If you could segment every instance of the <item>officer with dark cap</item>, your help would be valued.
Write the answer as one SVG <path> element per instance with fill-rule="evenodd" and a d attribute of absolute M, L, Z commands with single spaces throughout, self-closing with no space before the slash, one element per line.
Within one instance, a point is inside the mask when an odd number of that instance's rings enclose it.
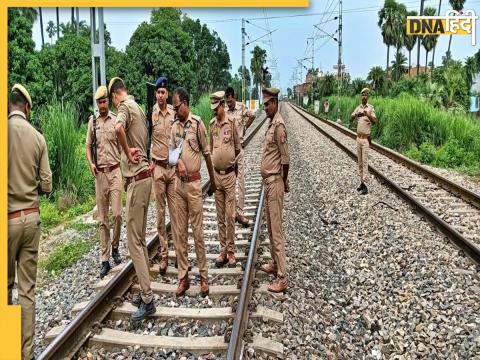
<path fill-rule="evenodd" d="M 152 155 L 151 170 L 153 174 L 153 187 L 156 199 L 157 219 L 157 229 L 159 237 L 160 273 L 164 275 L 168 265 L 168 241 L 165 226 L 165 198 L 166 196 L 171 222 L 175 219 L 174 193 L 175 189 L 175 167 L 169 165 L 169 144 L 172 125 L 174 121 L 174 114 L 173 107 L 167 101 L 169 94 L 167 85 L 168 79 L 164 76 L 160 76 L 157 80 L 155 85 L 156 97 L 157 101 L 153 107 L 152 114 Z"/>
<path fill-rule="evenodd" d="M 21 335 L 22 359 L 29 360 L 34 358 L 33 342 L 35 327 L 35 291 L 37 271 L 38 249 L 41 232 L 40 228 L 39 195 L 51 192 L 52 188 L 52 174 L 50 168 L 46 143 L 44 138 L 29 122 L 32 101 L 27 89 L 19 84 L 13 86 L 9 99 L 8 132 L 8 303 L 12 305 L 12 293 L 16 274 L 18 281 L 17 287 L 18 293 L 18 300 L 21 307 Z"/>

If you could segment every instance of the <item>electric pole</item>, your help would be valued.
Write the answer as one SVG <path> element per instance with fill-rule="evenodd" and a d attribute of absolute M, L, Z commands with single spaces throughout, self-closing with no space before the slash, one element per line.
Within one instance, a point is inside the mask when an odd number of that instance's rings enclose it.
<path fill-rule="evenodd" d="M 90 8 L 91 36 L 92 82 L 93 90 L 92 94 L 94 111 L 97 107 L 95 97 L 95 93 L 99 85 L 106 85 L 105 56 L 105 44 L 104 29 L 103 8 L 98 8 L 98 39 L 96 34 L 97 30 L 96 8 Z M 97 58 L 99 63 L 97 65 Z"/>
<path fill-rule="evenodd" d="M 342 19 L 342 0 L 339 0 L 339 26 L 338 51 L 337 78 L 338 76 L 337 87 L 337 121 L 340 122 L 340 97 L 341 87 L 343 78 L 342 51 L 342 26 L 343 28 Z"/>
<path fill-rule="evenodd" d="M 44 45 L 44 35 L 43 22 L 42 9 L 43 8 L 39 7 L 40 26 L 41 30 L 42 47 L 43 49 Z"/>
<path fill-rule="evenodd" d="M 246 32 L 245 31 L 245 20 L 246 19 L 242 18 L 242 30 L 241 28 L 242 34 L 242 103 L 245 103 L 245 36 Z"/>

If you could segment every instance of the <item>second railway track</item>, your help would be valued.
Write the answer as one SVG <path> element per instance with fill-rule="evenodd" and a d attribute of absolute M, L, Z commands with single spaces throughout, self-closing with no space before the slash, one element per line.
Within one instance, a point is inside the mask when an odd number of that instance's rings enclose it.
<path fill-rule="evenodd" d="M 480 265 L 480 195 L 444 178 L 397 153 L 374 143 L 369 152 L 369 168 L 371 172 L 385 182 L 400 196 L 408 202 L 445 234 L 463 251 Z M 337 124 L 317 117 L 294 105 L 289 104 L 293 110 L 336 144 L 352 157 L 356 159 L 356 148 L 355 133 Z"/>
<path fill-rule="evenodd" d="M 266 293 L 266 277 L 256 273 L 256 263 L 266 257 L 268 252 L 262 249 L 269 244 L 265 234 L 263 207 L 264 197 L 259 165 L 264 121 L 257 121 L 255 127 L 247 136 L 246 143 L 253 143 L 245 148 L 247 162 L 245 211 L 252 224 L 249 228 L 236 227 L 235 243 L 236 247 L 237 267 L 216 269 L 213 262 L 218 254 L 217 226 L 214 198 L 205 196 L 207 188 L 204 184 L 204 236 L 209 267 L 210 297 L 200 298 L 198 272 L 191 233 L 189 228 L 189 260 L 192 266 L 190 273 L 192 285 L 184 298 L 175 299 L 177 271 L 173 265 L 175 254 L 173 250 L 169 252 L 170 263 L 165 276 L 160 276 L 157 263 L 151 262 L 152 289 L 155 294 L 156 313 L 149 319 L 136 323 L 131 321 L 131 315 L 136 309 L 130 302 L 133 294 L 138 291 L 135 274 L 130 260 L 114 269 L 109 277 L 95 284 L 96 294 L 92 300 L 76 304 L 72 310 L 72 321 L 67 325 L 51 329 L 45 338 L 51 342 L 38 359 L 80 358 L 87 353 L 98 353 L 105 358 L 115 357 L 124 349 L 146 351 L 163 356 L 173 352 L 175 356 L 193 354 L 207 354 L 212 357 L 239 359 L 248 346 L 258 352 L 282 358 L 283 348 L 281 343 L 262 337 L 245 336 L 249 318 L 258 318 L 268 322 L 283 323 L 283 314 L 270 309 L 254 306 L 251 300 L 254 293 L 261 295 Z M 150 259 L 154 257 L 158 240 L 157 235 L 147 242 Z M 167 223 L 167 233 L 171 229 Z"/>

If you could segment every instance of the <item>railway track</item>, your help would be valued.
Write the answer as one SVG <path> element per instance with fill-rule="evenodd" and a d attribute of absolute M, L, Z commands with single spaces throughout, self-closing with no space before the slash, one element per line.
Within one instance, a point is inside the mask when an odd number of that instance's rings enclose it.
<path fill-rule="evenodd" d="M 203 184 L 204 204 L 204 236 L 209 267 L 210 297 L 200 298 L 198 271 L 190 228 L 188 241 L 190 263 L 194 265 L 189 274 L 195 277 L 185 298 L 175 299 L 177 269 L 173 266 L 175 251 L 169 251 L 169 266 L 164 277 L 159 276 L 159 266 L 151 260 L 151 274 L 156 312 L 151 318 L 137 323 L 131 321 L 131 314 L 137 310 L 130 302 L 133 295 L 140 291 L 131 259 L 115 268 L 109 276 L 95 284 L 96 294 L 92 300 L 76 305 L 72 311 L 73 320 L 67 325 L 51 329 L 44 338 L 51 343 L 40 355 L 39 359 L 60 359 L 78 357 L 79 352 L 92 352 L 99 349 L 103 351 L 119 351 L 128 347 L 142 352 L 147 349 L 164 355 L 169 351 L 179 351 L 183 354 L 210 354 L 231 359 L 239 359 L 248 346 L 258 352 L 281 358 L 283 353 L 283 345 L 267 338 L 249 335 L 246 328 L 251 318 L 276 323 L 283 323 L 283 314 L 269 309 L 255 306 L 252 298 L 253 294 L 261 295 L 267 293 L 267 283 L 261 284 L 261 280 L 267 278 L 260 271 L 257 275 L 257 262 L 263 258 L 263 247 L 268 245 L 264 222 L 264 193 L 260 174 L 261 140 L 265 120 L 257 120 L 257 124 L 245 138 L 245 153 L 247 166 L 246 177 L 246 215 L 254 224 L 247 229 L 236 225 L 237 267 L 216 269 L 214 264 L 219 248 L 214 197 L 206 197 L 207 183 Z M 158 245 L 158 234 L 147 241 L 150 260 L 155 257 Z M 167 233 L 171 232 L 168 222 Z"/>
<path fill-rule="evenodd" d="M 408 202 L 414 209 L 424 216 L 441 231 L 466 254 L 480 265 L 480 195 L 473 192 L 431 171 L 398 153 L 373 142 L 369 152 L 369 171 L 392 189 L 402 198 Z M 338 124 L 318 117 L 293 104 L 287 105 L 300 116 L 311 124 L 350 156 L 356 160 L 356 134 L 348 129 Z"/>

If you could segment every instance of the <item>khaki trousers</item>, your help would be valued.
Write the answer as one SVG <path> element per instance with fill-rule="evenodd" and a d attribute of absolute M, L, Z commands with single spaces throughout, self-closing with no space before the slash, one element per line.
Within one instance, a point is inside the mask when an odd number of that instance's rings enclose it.
<path fill-rule="evenodd" d="M 122 217 L 121 211 L 122 211 L 121 195 L 122 191 L 122 176 L 120 168 L 118 168 L 111 172 L 98 172 L 95 181 L 96 200 L 98 212 L 98 216 L 100 223 L 101 262 L 110 260 L 111 246 L 115 248 L 119 247 L 119 242 L 121 229 Z M 111 200 L 111 206 L 113 218 L 113 238 L 110 244 L 109 208 L 109 200 Z"/>
<path fill-rule="evenodd" d="M 126 208 L 127 214 L 127 236 L 128 248 L 141 289 L 141 296 L 143 301 L 148 304 L 153 300 L 153 293 L 150 286 L 149 260 L 145 237 L 146 232 L 147 216 L 148 207 L 152 184 L 152 179 L 151 177 L 138 181 L 133 180 L 128 186 L 127 191 L 127 204 Z"/>
<path fill-rule="evenodd" d="M 357 148 L 358 164 L 359 174 L 361 181 L 361 182 L 365 183 L 368 182 L 368 156 L 369 144 L 368 139 L 364 139 L 360 138 L 357 137 Z"/>
<path fill-rule="evenodd" d="M 167 199 L 169 212 L 171 222 L 175 217 L 174 195 L 175 189 L 175 168 L 168 169 L 161 167 L 163 166 L 156 165 L 154 171 L 153 186 L 156 200 L 157 220 L 157 230 L 159 237 L 159 247 L 158 251 L 161 256 L 168 258 L 168 239 L 165 226 L 165 198 Z"/>
<path fill-rule="evenodd" d="M 238 190 L 236 205 L 236 210 L 237 214 L 244 215 L 245 193 L 245 161 L 244 150 L 242 149 L 238 155 L 237 158 L 238 173 L 236 181 L 237 181 L 237 192 Z"/>
<path fill-rule="evenodd" d="M 25 215 L 22 213 L 20 217 L 14 219 L 8 220 L 8 303 L 12 305 L 12 291 L 14 286 L 15 276 L 17 272 L 18 283 L 17 287 L 18 291 L 18 298 L 21 309 L 21 333 L 22 355 L 22 360 L 29 360 L 34 358 L 33 342 L 35 327 L 35 290 L 37 271 L 38 249 L 41 232 L 40 229 L 40 218 L 38 212 Z"/>
<path fill-rule="evenodd" d="M 203 200 L 200 180 L 189 182 L 182 182 L 177 176 L 176 180 L 175 203 L 176 209 L 175 213 L 176 217 L 173 223 L 173 236 L 178 268 L 178 278 L 181 279 L 187 275 L 189 263 L 188 260 L 188 225 L 189 219 L 192 229 L 196 254 L 200 275 L 203 279 L 208 279 L 208 272 L 206 259 L 204 238 L 203 229 Z"/>
<path fill-rule="evenodd" d="M 281 175 L 275 175 L 264 179 L 265 192 L 266 196 L 266 205 L 267 223 L 271 249 L 271 256 L 273 261 L 277 268 L 277 277 L 281 278 L 286 277 L 285 237 L 284 239 L 282 215 L 284 195 L 284 183 Z"/>
<path fill-rule="evenodd" d="M 215 170 L 215 181 L 217 188 L 215 195 L 215 199 L 218 227 L 218 236 L 221 249 L 220 248 L 221 253 L 228 253 L 226 252 L 235 253 L 235 248 L 234 240 L 235 236 L 235 189 L 236 177 L 233 171 L 225 175 L 218 174 Z"/>

